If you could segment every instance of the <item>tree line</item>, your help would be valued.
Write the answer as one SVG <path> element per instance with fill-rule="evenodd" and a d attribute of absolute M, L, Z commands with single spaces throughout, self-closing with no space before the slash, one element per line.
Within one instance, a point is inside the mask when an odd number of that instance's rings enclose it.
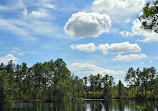
<path fill-rule="evenodd" d="M 136 70 L 131 67 L 127 72 L 125 76 L 125 81 L 127 82 L 127 86 L 124 86 L 120 79 L 116 85 L 114 82 L 114 78 L 108 74 L 103 76 L 100 74 L 95 75 L 91 75 L 88 77 L 80 78 L 71 73 L 67 67 L 65 62 L 60 58 L 55 61 L 52 60 L 47 62 L 42 63 L 38 63 L 38 62 L 29 68 L 26 63 L 18 64 L 14 64 L 11 60 L 7 65 L 1 64 L 0 67 L 0 101 L 30 101 L 35 100 L 48 101 L 71 100 L 80 100 L 81 98 L 88 99 L 109 99 L 113 98 L 126 99 L 154 99 L 154 100 L 158 99 L 158 76 L 154 67 L 148 68 L 143 68 L 141 71 L 138 67 Z"/>
<path fill-rule="evenodd" d="M 34 100 L 51 101 L 55 101 L 65 99 L 73 99 L 77 97 L 76 94 L 80 91 L 80 87 L 82 87 L 82 80 L 77 77 L 78 76 L 71 75 L 71 73 L 67 67 L 66 68 L 66 63 L 61 59 L 57 59 L 56 61 L 50 60 L 52 61 L 41 63 L 37 63 L 32 66 L 33 67 L 28 68 L 26 63 L 22 63 L 20 66 L 19 64 L 15 65 L 11 60 L 8 64 L 9 65 L 4 65 L 3 62 L 0 66 L 0 96 L 1 101 L 6 100 L 4 101 L 18 100 L 27 101 Z"/>

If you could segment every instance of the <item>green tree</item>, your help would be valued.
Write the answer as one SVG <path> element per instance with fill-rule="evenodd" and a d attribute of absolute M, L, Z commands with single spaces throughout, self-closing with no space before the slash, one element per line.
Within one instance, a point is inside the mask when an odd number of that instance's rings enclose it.
<path fill-rule="evenodd" d="M 129 84 L 127 85 L 134 86 L 135 85 L 137 81 L 136 76 L 136 71 L 131 67 L 130 67 L 126 74 L 125 79 L 125 81 Z"/>
<path fill-rule="evenodd" d="M 92 86 L 90 86 L 92 91 L 95 91 L 95 76 L 91 74 L 89 77 L 90 85 Z"/>
<path fill-rule="evenodd" d="M 4 77 L 3 72 L 4 71 L 0 70 L 0 103 L 3 102 L 4 102 L 5 98 L 4 84 Z"/>
<path fill-rule="evenodd" d="M 55 71 L 55 75 L 56 75 L 63 81 L 67 80 L 70 76 L 71 74 L 71 73 L 67 67 L 66 68 L 66 63 L 61 59 L 60 58 L 56 60 L 55 63 L 56 67 Z"/>
<path fill-rule="evenodd" d="M 119 80 L 118 85 L 118 94 L 119 98 L 122 98 L 123 94 L 123 90 L 124 86 L 121 81 L 122 80 Z"/>
<path fill-rule="evenodd" d="M 82 79 L 84 80 L 84 84 L 86 87 L 88 80 L 88 78 L 86 76 Z"/>
<path fill-rule="evenodd" d="M 145 4 L 147 5 L 143 8 L 143 12 L 142 15 L 141 15 L 138 17 L 139 19 L 142 23 L 142 28 L 146 30 L 154 31 L 154 32 L 158 33 L 158 15 L 157 17 L 158 11 L 158 0 L 154 0 L 156 1 L 151 2 L 153 3 L 149 2 Z"/>
<path fill-rule="evenodd" d="M 99 74 L 97 74 L 95 78 L 96 79 L 95 82 L 96 89 L 100 91 L 102 88 L 101 89 L 102 85 L 102 76 Z"/>
<path fill-rule="evenodd" d="M 114 78 L 112 76 L 106 75 L 102 78 L 103 86 L 104 86 L 103 90 L 104 94 L 103 93 L 104 99 L 106 99 L 113 97 L 112 96 L 112 87 L 114 83 Z"/>

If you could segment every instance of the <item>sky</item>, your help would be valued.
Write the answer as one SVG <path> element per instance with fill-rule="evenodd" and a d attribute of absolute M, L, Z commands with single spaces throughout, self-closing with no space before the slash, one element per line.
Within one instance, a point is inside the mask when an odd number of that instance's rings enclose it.
<path fill-rule="evenodd" d="M 119 79 L 124 82 L 125 75 L 129 67 L 139 68 L 148 67 L 153 67 L 157 68 L 158 64 L 158 53 L 157 49 L 158 45 L 158 34 L 152 31 L 147 31 L 141 28 L 141 22 L 136 18 L 142 13 L 142 9 L 147 1 L 148 0 L 1 0 L 0 3 L 0 62 L 6 64 L 12 59 L 15 64 L 20 64 L 25 61 L 29 67 L 38 62 L 42 62 L 53 60 L 55 61 L 58 58 L 62 58 L 66 63 L 71 72 L 82 78 L 91 74 L 100 74 L 103 76 L 106 74 L 112 75 L 115 79 L 116 83 Z"/>

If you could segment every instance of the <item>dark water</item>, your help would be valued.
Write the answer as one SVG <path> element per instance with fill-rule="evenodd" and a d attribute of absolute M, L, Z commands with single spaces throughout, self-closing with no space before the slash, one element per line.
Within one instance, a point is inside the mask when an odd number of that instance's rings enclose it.
<path fill-rule="evenodd" d="M 158 107 L 158 102 L 154 101 L 155 102 L 147 101 L 143 101 L 121 100 L 110 100 L 106 101 L 92 100 L 85 100 L 87 101 L 79 102 L 44 102 L 35 102 L 11 103 L 0 104 L 0 111 L 137 111 L 137 106 L 147 106 L 149 111 L 157 111 Z"/>

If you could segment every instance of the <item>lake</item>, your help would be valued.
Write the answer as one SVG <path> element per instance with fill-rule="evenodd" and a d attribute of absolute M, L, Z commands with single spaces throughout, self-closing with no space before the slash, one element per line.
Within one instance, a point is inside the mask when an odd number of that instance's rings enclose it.
<path fill-rule="evenodd" d="M 137 110 L 137 106 L 143 106 L 147 105 L 149 109 L 149 111 L 157 111 L 158 107 L 158 101 L 150 102 L 152 101 L 143 101 L 125 100 L 110 100 L 106 101 L 98 100 L 86 100 L 82 102 L 31 102 L 13 103 L 8 103 L 0 104 L 0 111 L 135 111 Z"/>

